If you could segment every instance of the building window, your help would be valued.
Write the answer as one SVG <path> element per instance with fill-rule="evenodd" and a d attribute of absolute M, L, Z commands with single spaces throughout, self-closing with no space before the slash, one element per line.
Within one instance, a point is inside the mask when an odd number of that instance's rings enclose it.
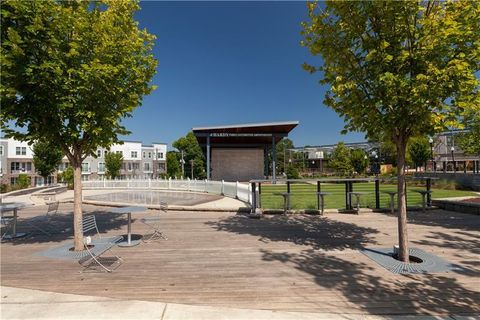
<path fill-rule="evenodd" d="M 144 163 L 144 171 L 150 171 L 150 163 Z"/>
<path fill-rule="evenodd" d="M 31 172 L 32 168 L 32 163 L 30 162 L 12 162 L 11 165 L 11 172 Z"/>
<path fill-rule="evenodd" d="M 152 154 L 151 152 L 148 152 L 148 158 L 151 158 Z"/>
<path fill-rule="evenodd" d="M 131 157 L 133 158 L 137 158 L 137 151 L 131 151 Z"/>
<path fill-rule="evenodd" d="M 16 155 L 26 155 L 26 147 L 16 147 Z"/>
<path fill-rule="evenodd" d="M 89 175 L 81 175 L 81 180 L 84 181 L 88 181 L 89 179 Z"/>
<path fill-rule="evenodd" d="M 102 151 L 101 150 L 97 150 L 97 157 L 101 157 L 102 155 Z"/>
<path fill-rule="evenodd" d="M 163 152 L 159 152 L 158 154 L 157 152 L 157 159 L 163 159 L 163 154 L 164 156 Z"/>
<path fill-rule="evenodd" d="M 110 152 L 106 150 L 104 152 L 104 156 L 108 156 L 106 155 Z"/>
<path fill-rule="evenodd" d="M 100 162 L 99 164 L 98 162 L 98 172 L 105 172 L 105 163 Z"/>
<path fill-rule="evenodd" d="M 128 171 L 132 171 L 132 163 L 129 162 L 128 165 Z"/>
<path fill-rule="evenodd" d="M 82 163 L 82 172 L 90 172 L 90 167 L 89 163 Z"/>
<path fill-rule="evenodd" d="M 10 180 L 11 185 L 16 185 L 17 182 L 17 178 L 15 177 L 11 177 Z"/>
<path fill-rule="evenodd" d="M 116 151 L 117 154 L 121 154 L 123 157 L 123 151 Z"/>
<path fill-rule="evenodd" d="M 139 163 L 133 163 L 133 170 L 139 170 L 140 168 Z"/>
<path fill-rule="evenodd" d="M 4 147 L 2 146 L 0 146 L 0 156 L 3 156 L 4 154 L 3 149 L 4 151 Z"/>
<path fill-rule="evenodd" d="M 69 167 L 69 163 L 64 163 L 66 162 L 62 163 L 58 166 L 58 171 L 64 171 Z"/>
<path fill-rule="evenodd" d="M 146 156 L 146 152 L 143 152 L 143 158 L 147 157 Z"/>

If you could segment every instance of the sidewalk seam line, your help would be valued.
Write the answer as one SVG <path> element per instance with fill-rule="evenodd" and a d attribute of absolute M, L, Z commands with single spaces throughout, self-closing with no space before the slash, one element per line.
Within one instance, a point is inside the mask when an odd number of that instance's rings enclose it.
<path fill-rule="evenodd" d="M 165 304 L 164 311 L 163 309 L 162 315 L 160 319 L 161 320 L 163 320 L 165 315 L 168 304 Z"/>

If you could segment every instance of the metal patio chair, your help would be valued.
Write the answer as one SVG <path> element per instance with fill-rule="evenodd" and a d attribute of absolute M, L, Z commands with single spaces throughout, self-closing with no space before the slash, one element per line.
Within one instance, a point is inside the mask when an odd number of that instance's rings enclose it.
<path fill-rule="evenodd" d="M 103 238 L 100 233 L 97 225 L 95 215 L 88 215 L 83 217 L 82 222 L 82 227 L 84 235 L 92 232 L 96 235 L 96 239 L 89 236 L 84 237 L 83 242 L 85 251 L 83 256 L 78 260 L 79 264 L 85 269 L 81 272 L 98 272 L 104 271 L 111 272 L 119 267 L 123 263 L 123 259 L 120 257 L 115 255 L 112 257 L 102 257 L 103 254 L 117 244 L 118 242 L 123 240 L 123 236 L 116 236 L 107 238 Z"/>
<path fill-rule="evenodd" d="M 54 220 L 58 215 L 59 200 L 48 204 L 47 212 L 43 215 L 34 217 L 26 221 L 28 225 L 40 232 L 48 236 L 52 236 L 52 233 L 58 233 L 62 231 L 58 227 L 54 225 Z"/>
<path fill-rule="evenodd" d="M 1 233 L 1 239 L 3 240 L 4 238 L 12 228 L 12 226 L 14 222 L 14 215 L 12 214 L 5 214 L 12 211 L 1 210 L 1 214 L 0 223 L 1 228 L 3 229 Z"/>
<path fill-rule="evenodd" d="M 146 243 L 162 239 L 164 240 L 168 240 L 164 233 L 160 231 L 160 225 L 162 212 L 165 213 L 168 211 L 168 205 L 166 202 L 160 201 L 160 206 L 158 211 L 155 215 L 157 216 L 144 218 L 140 220 L 143 224 L 147 225 L 152 233 L 146 234 L 143 235 L 142 240 Z"/>

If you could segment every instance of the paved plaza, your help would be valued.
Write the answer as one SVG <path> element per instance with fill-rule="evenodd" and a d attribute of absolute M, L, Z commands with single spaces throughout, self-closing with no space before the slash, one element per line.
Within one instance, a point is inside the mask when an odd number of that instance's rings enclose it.
<path fill-rule="evenodd" d="M 231 308 L 247 310 L 265 310 L 277 312 L 301 312 L 306 316 L 311 314 L 338 315 L 352 319 L 369 315 L 401 315 L 472 316 L 480 314 L 480 220 L 477 216 L 437 210 L 409 213 L 409 241 L 411 246 L 434 254 L 461 267 L 453 271 L 442 273 L 407 275 L 392 274 L 358 251 L 365 247 L 392 247 L 397 237 L 397 218 L 386 214 L 367 212 L 359 215 L 330 213 L 322 217 L 313 215 L 265 216 L 260 220 L 250 219 L 247 215 L 231 212 L 203 212 L 173 211 L 163 214 L 162 230 L 169 238 L 128 248 L 115 247 L 105 255 L 118 254 L 125 262 L 112 273 L 81 273 L 81 267 L 76 261 L 56 260 L 38 256 L 38 252 L 72 241 L 71 231 L 51 236 L 36 235 L 1 243 L 1 264 L 2 308 L 8 311 L 9 301 L 4 292 L 13 288 L 40 290 L 47 292 L 88 296 L 100 303 L 106 298 L 118 301 L 130 301 L 134 305 L 143 301 L 148 310 L 148 303 L 179 304 L 207 308 Z M 112 214 L 107 207 L 84 205 L 85 214 L 96 214 L 101 232 L 107 236 L 127 233 L 127 216 Z M 19 211 L 19 230 L 28 232 L 26 221 L 46 211 L 46 206 L 37 205 Z M 66 229 L 71 225 L 73 204 L 61 202 L 59 211 L 62 215 L 59 219 Z M 147 233 L 147 227 L 138 221 L 154 211 L 133 215 L 132 233 Z"/>

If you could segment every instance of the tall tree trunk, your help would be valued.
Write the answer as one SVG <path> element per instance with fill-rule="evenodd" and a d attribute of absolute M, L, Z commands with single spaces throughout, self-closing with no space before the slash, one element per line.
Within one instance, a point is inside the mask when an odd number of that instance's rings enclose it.
<path fill-rule="evenodd" d="M 406 196 L 405 168 L 406 142 L 406 138 L 402 136 L 396 140 L 397 154 L 397 162 L 398 194 L 398 225 L 399 247 L 399 259 L 405 262 L 409 262 L 408 234 L 407 233 L 407 219 Z"/>
<path fill-rule="evenodd" d="M 74 171 L 74 232 L 74 243 L 75 251 L 80 251 L 84 249 L 83 242 L 82 217 L 82 192 L 81 169 L 81 160 L 78 160 L 73 163 Z"/>

